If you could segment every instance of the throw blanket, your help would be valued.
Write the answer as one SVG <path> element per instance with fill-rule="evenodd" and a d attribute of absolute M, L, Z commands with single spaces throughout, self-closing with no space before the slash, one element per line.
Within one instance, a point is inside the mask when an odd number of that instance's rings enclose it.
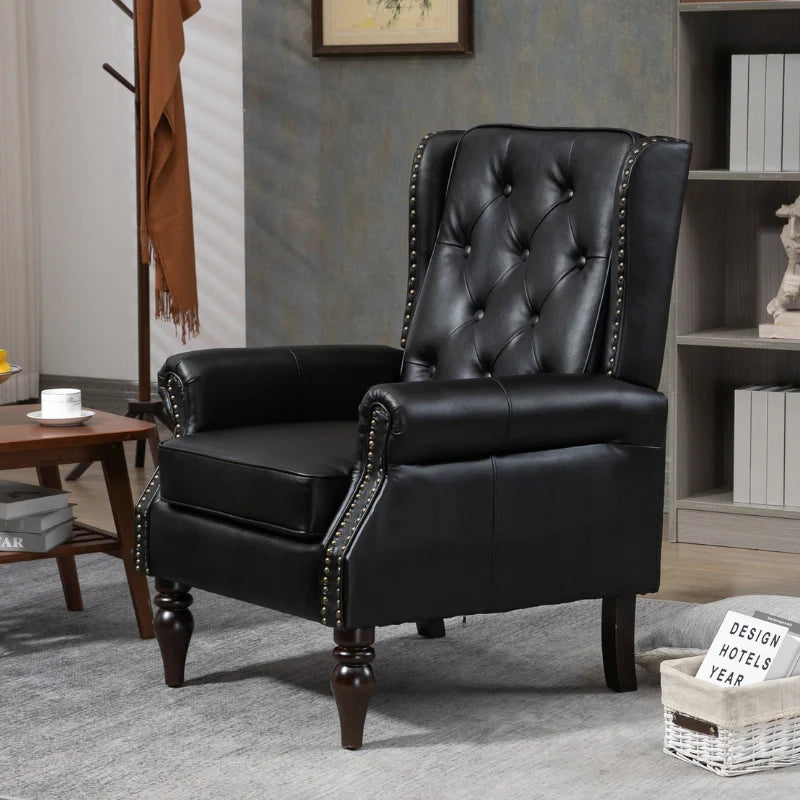
<path fill-rule="evenodd" d="M 138 39 L 139 150 L 140 206 L 140 241 L 143 254 L 149 254 L 155 269 L 155 318 L 168 319 L 181 328 L 182 343 L 199 332 L 199 325 L 191 199 L 185 119 L 179 67 L 184 50 L 183 22 L 199 10 L 199 0 L 136 0 L 136 31 Z"/>

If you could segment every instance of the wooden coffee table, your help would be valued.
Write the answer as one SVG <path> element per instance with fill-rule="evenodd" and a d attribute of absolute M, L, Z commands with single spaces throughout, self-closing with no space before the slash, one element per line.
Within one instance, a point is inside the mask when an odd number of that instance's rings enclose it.
<path fill-rule="evenodd" d="M 58 465 L 97 461 L 101 462 L 116 530 L 115 534 L 75 521 L 73 540 L 44 553 L 0 552 L 0 565 L 20 561 L 54 557 L 57 561 L 67 607 L 71 611 L 83 610 L 83 605 L 75 560 L 76 555 L 101 552 L 120 558 L 123 562 L 140 636 L 146 640 L 154 636 L 152 610 L 146 576 L 135 571 L 133 560 L 134 534 L 134 508 L 123 445 L 125 441 L 148 439 L 154 424 L 100 411 L 84 425 L 72 427 L 44 427 L 28 419 L 26 414 L 40 409 L 38 405 L 0 406 L 0 470 L 35 467 L 41 485 L 61 489 L 61 481 Z"/>

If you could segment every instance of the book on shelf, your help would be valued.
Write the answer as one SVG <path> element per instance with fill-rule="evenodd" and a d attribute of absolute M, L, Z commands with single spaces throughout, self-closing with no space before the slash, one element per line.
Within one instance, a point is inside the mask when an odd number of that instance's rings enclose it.
<path fill-rule="evenodd" d="M 780 386 L 751 385 L 734 390 L 733 438 L 733 502 L 772 506 L 800 506 L 800 451 L 797 446 L 800 436 L 800 388 L 788 385 Z"/>
<path fill-rule="evenodd" d="M 731 54 L 729 153 L 729 170 L 734 171 L 800 171 L 800 53 Z"/>
<path fill-rule="evenodd" d="M 0 528 L 2 528 L 2 521 L 14 519 L 33 514 L 37 514 L 67 507 L 67 492 L 35 485 L 6 480 L 0 480 Z"/>
<path fill-rule="evenodd" d="M 747 171 L 764 171 L 764 143 L 766 88 L 766 54 L 750 54 L 749 59 L 748 102 L 747 146 Z"/>
<path fill-rule="evenodd" d="M 766 492 L 765 501 L 767 505 L 784 506 L 785 452 L 785 402 L 787 394 L 792 388 L 791 386 L 780 386 L 767 393 L 767 429 Z"/>
<path fill-rule="evenodd" d="M 734 390 L 734 448 L 733 471 L 733 502 L 750 503 L 750 472 L 751 450 L 751 408 L 752 392 L 762 387 L 751 385 Z"/>
<path fill-rule="evenodd" d="M 40 553 L 48 551 L 72 538 L 73 532 L 72 520 L 70 519 L 44 531 L 38 532 L 0 531 L 0 551 L 11 552 L 33 552 Z"/>
<path fill-rule="evenodd" d="M 781 171 L 782 167 L 783 101 L 784 87 L 784 54 L 766 54 L 765 102 L 764 153 L 764 171 Z"/>
<path fill-rule="evenodd" d="M 728 611 L 697 673 L 697 678 L 722 687 L 737 687 L 792 676 L 800 666 L 800 627 L 791 622 L 775 618 L 761 612 L 751 616 L 732 611 Z"/>
<path fill-rule="evenodd" d="M 767 496 L 767 459 L 768 427 L 768 393 L 776 391 L 778 387 L 767 386 L 757 388 L 751 392 L 751 434 L 750 457 L 750 502 L 756 504 L 766 504 Z"/>
<path fill-rule="evenodd" d="M 730 152 L 729 167 L 731 171 L 745 171 L 747 167 L 747 136 L 748 114 L 748 82 L 749 56 L 745 54 L 734 54 L 731 58 L 730 141 Z"/>
<path fill-rule="evenodd" d="M 800 171 L 800 53 L 785 54 L 784 69 L 784 94 L 782 144 L 782 171 Z"/>

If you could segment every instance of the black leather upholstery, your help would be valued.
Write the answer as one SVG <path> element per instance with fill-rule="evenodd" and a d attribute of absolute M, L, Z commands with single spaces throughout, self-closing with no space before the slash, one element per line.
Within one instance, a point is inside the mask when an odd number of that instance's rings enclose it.
<path fill-rule="evenodd" d="M 304 539 L 319 539 L 326 531 L 347 490 L 356 458 L 356 422 L 325 421 L 319 422 L 285 423 L 204 431 L 165 442 L 160 449 L 161 493 L 164 501 L 199 511 L 206 511 L 257 524 L 272 533 Z"/>
<path fill-rule="evenodd" d="M 404 379 L 450 379 L 546 372 L 571 373 L 597 370 L 605 332 L 603 313 L 616 230 L 617 192 L 607 188 L 619 185 L 623 164 L 636 139 L 634 133 L 610 131 L 544 131 L 506 127 L 477 128 L 464 134 L 454 157 L 440 228 L 408 337 L 403 373 Z"/>
<path fill-rule="evenodd" d="M 170 613 L 185 603 L 185 583 L 322 622 L 342 635 L 375 626 L 596 597 L 628 599 L 659 587 L 667 401 L 658 391 L 678 230 L 691 148 L 688 143 L 624 131 L 489 126 L 426 136 L 413 157 L 409 215 L 409 281 L 400 350 L 384 347 L 316 347 L 215 350 L 173 356 L 159 373 L 159 388 L 175 423 L 175 440 L 161 445 L 161 486 L 156 476 L 138 504 L 136 558 L 139 568 L 177 585 L 160 607 Z M 355 633 L 338 655 L 364 678 L 368 655 Z M 175 653 L 183 622 L 161 653 Z"/>
<path fill-rule="evenodd" d="M 415 306 L 414 300 L 424 282 L 430 257 L 433 250 L 440 223 L 453 156 L 463 131 L 452 130 L 426 134 L 417 147 L 412 164 L 409 194 L 409 262 L 407 300 L 401 335 L 401 346 L 404 346 Z"/>
<path fill-rule="evenodd" d="M 398 383 L 373 386 L 363 400 L 364 411 L 378 404 L 389 411 L 391 420 L 390 437 L 386 445 L 386 459 L 389 464 L 428 463 L 599 443 L 632 444 L 663 448 L 667 408 L 664 395 L 601 375 L 529 375 L 484 379 Z"/>
<path fill-rule="evenodd" d="M 221 428 L 296 421 L 355 420 L 358 404 L 367 388 L 376 383 L 398 380 L 402 350 L 380 346 L 302 346 L 292 347 L 221 349 L 190 352 L 169 357 L 159 372 L 159 391 L 169 413 L 177 412 L 177 428 L 182 435 Z M 170 381 L 176 391 L 171 392 L 167 386 Z"/>
<path fill-rule="evenodd" d="M 393 466 L 385 472 L 373 504 L 345 558 L 342 592 L 347 627 L 362 627 L 429 618 L 482 613 L 624 593 L 647 593 L 658 589 L 663 508 L 664 448 L 597 444 L 447 463 Z"/>
<path fill-rule="evenodd" d="M 319 586 L 322 570 L 319 544 L 287 537 L 266 535 L 259 529 L 214 515 L 198 513 L 162 501 L 153 503 L 149 523 L 153 533 L 150 543 L 150 559 L 157 568 L 159 577 L 185 583 L 227 596 L 305 618 L 317 620 L 319 616 Z"/>

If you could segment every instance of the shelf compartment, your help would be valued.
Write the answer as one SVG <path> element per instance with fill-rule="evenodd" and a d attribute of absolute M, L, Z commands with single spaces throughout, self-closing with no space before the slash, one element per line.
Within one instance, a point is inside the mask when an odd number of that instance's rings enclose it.
<path fill-rule="evenodd" d="M 710 347 L 679 346 L 676 350 L 675 374 L 676 390 L 672 399 L 673 463 L 674 469 L 671 487 L 675 498 L 694 498 L 719 486 L 733 486 L 733 418 L 735 389 L 748 385 L 800 385 L 800 359 L 795 352 L 771 349 L 741 349 Z"/>
<path fill-rule="evenodd" d="M 730 58 L 732 53 L 795 53 L 800 51 L 800 2 L 729 2 L 725 3 L 680 4 L 679 11 L 752 12 L 748 13 L 679 13 L 677 22 L 678 32 L 677 92 L 678 100 L 678 136 L 693 142 L 692 167 L 703 173 L 714 171 L 727 171 L 729 165 L 730 81 Z M 750 181 L 752 177 L 730 178 L 714 176 L 704 180 L 735 180 Z M 792 180 L 778 177 L 761 180 Z"/>
<path fill-rule="evenodd" d="M 788 262 L 780 239 L 780 233 L 783 221 L 774 214 L 780 206 L 793 201 L 798 188 L 783 182 L 749 181 L 720 182 L 700 180 L 691 182 L 687 189 L 676 267 L 676 330 L 679 337 L 714 330 L 755 328 L 759 323 L 770 321 L 765 309 L 777 291 Z M 744 343 L 698 341 L 711 346 L 771 347 L 757 343 L 748 343 L 747 336 L 739 335 Z M 795 349 L 779 345 L 774 349 Z"/>
<path fill-rule="evenodd" d="M 759 338 L 757 328 L 744 328 L 740 329 L 724 328 L 719 328 L 677 336 L 677 342 L 679 346 L 709 347 L 719 347 L 741 349 L 787 350 L 794 351 L 800 350 L 800 340 Z"/>
<path fill-rule="evenodd" d="M 730 0 L 724 1 L 719 0 L 704 2 L 681 2 L 678 6 L 679 13 L 725 12 L 738 11 L 792 10 L 800 9 L 800 2 L 796 0 Z"/>
<path fill-rule="evenodd" d="M 734 172 L 722 169 L 692 169 L 689 173 L 689 180 L 716 181 L 754 181 L 777 182 L 800 182 L 800 172 L 784 171 L 759 172 L 749 171 Z"/>

